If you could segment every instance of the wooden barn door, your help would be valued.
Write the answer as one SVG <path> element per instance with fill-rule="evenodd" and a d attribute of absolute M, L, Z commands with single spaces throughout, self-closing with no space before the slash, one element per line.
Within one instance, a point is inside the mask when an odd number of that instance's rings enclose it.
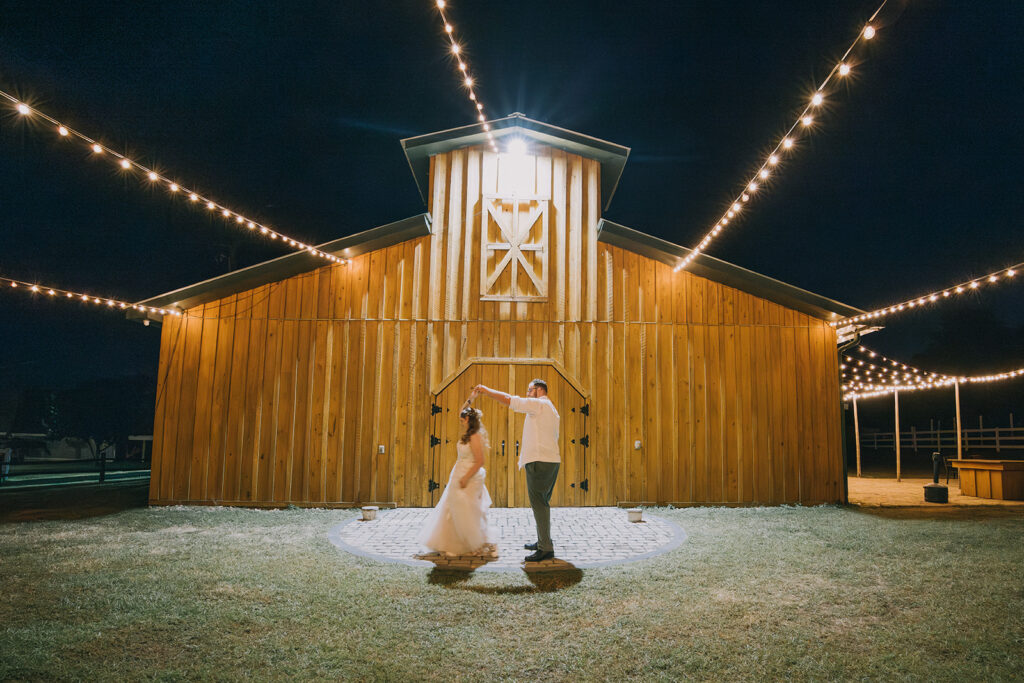
<path fill-rule="evenodd" d="M 580 485 L 586 478 L 584 463 L 585 448 L 582 442 L 584 426 L 581 411 L 585 401 L 580 393 L 557 372 L 547 365 L 513 365 L 515 379 L 511 393 L 524 396 L 531 380 L 535 378 L 543 379 L 548 385 L 549 397 L 560 415 L 559 448 L 562 461 L 551 502 L 551 506 L 580 506 L 588 504 L 587 495 Z M 508 483 L 512 507 L 528 507 L 529 503 L 524 472 L 518 470 L 518 449 L 512 453 L 511 463 L 514 474 Z M 521 444 L 523 425 L 526 415 L 508 410 L 510 420 L 510 430 L 517 445 Z"/>
<path fill-rule="evenodd" d="M 430 493 L 430 505 L 436 504 L 448 481 L 449 475 L 457 457 L 456 446 L 462 432 L 458 414 L 474 385 L 481 384 L 501 389 L 507 382 L 507 370 L 504 377 L 499 377 L 497 366 L 472 365 L 433 399 L 435 413 L 432 417 L 432 446 L 428 455 L 431 461 L 428 466 L 433 484 L 427 483 Z M 507 507 L 507 487 L 505 483 L 509 475 L 510 466 L 508 454 L 513 447 L 508 434 L 508 411 L 503 405 L 481 396 L 473 405 L 484 412 L 482 423 L 487 431 L 490 447 L 485 453 L 486 484 L 496 507 Z"/>
<path fill-rule="evenodd" d="M 583 407 L 585 402 L 579 392 L 548 365 L 494 364 L 474 364 L 443 389 L 433 402 L 437 411 L 432 420 L 434 440 L 428 456 L 431 460 L 427 468 L 436 487 L 425 481 L 424 486 L 430 486 L 430 505 L 436 504 L 446 484 L 456 458 L 456 444 L 461 432 L 458 413 L 473 386 L 481 384 L 515 395 L 524 396 L 530 380 L 540 377 L 547 382 L 551 399 L 560 415 L 560 453 L 562 462 L 551 505 L 573 506 L 593 504 L 581 485 L 588 477 L 585 467 L 586 454 Z M 488 432 L 490 446 L 485 455 L 486 482 L 494 507 L 525 507 L 529 506 L 524 473 L 517 468 L 518 456 L 525 414 L 516 413 L 498 402 L 482 397 L 473 404 L 484 412 L 483 423 Z"/>

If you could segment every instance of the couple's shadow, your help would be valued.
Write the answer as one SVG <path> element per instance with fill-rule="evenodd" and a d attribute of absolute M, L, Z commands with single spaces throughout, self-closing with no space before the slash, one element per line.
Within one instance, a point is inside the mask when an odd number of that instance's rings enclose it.
<path fill-rule="evenodd" d="M 467 585 L 468 580 L 472 577 L 475 569 L 460 569 L 436 566 L 427 576 L 428 583 L 455 590 L 463 590 L 487 594 L 524 594 L 544 592 L 553 592 L 571 587 L 579 583 L 583 577 L 583 571 L 570 563 L 555 559 L 552 564 L 546 563 L 544 567 L 533 569 L 527 567 L 522 570 L 532 585 L 506 586 L 487 586 Z"/>

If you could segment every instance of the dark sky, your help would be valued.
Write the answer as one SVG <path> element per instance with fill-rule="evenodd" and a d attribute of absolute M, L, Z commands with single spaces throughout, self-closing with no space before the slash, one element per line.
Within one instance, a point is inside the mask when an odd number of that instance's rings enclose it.
<path fill-rule="evenodd" d="M 0 87 L 135 159 L 289 234 L 316 244 L 425 211 L 398 142 L 400 138 L 469 124 L 474 117 L 453 73 L 432 3 L 422 2 L 0 2 Z M 1024 5 L 1018 1 L 890 0 L 877 37 L 859 54 L 854 76 L 833 91 L 814 131 L 782 166 L 773 184 L 709 250 L 709 254 L 858 307 L 878 307 L 1024 259 L 1020 235 L 1024 92 Z M 492 118 L 518 111 L 537 119 L 633 148 L 607 218 L 686 246 L 700 238 L 784 130 L 878 4 L 860 0 L 745 2 L 452 2 L 448 6 Z M 248 236 L 89 153 L 2 105 L 0 119 L 0 275 L 137 300 L 226 272 L 232 243 L 242 266 L 285 253 Z M 109 375 L 156 372 L 159 330 L 62 302 L 30 304 L 22 293 L 0 292 L 0 381 L 7 385 L 62 384 Z M 930 318 L 919 313 L 874 336 L 885 353 L 912 352 Z M 1020 289 L 977 296 L 1015 326 L 1024 321 Z"/>

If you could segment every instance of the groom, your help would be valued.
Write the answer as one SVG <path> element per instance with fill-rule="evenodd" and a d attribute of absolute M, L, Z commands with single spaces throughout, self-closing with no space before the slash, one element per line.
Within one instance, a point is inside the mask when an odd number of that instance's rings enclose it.
<path fill-rule="evenodd" d="M 524 559 L 528 562 L 543 561 L 554 557 L 553 546 L 550 535 L 550 499 L 556 480 L 560 464 L 558 444 L 560 416 L 547 395 L 547 385 L 543 380 L 535 379 L 529 383 L 525 398 L 494 390 L 482 385 L 476 385 L 475 391 L 507 405 L 514 411 L 525 413 L 522 441 L 518 464 L 520 469 L 525 467 L 528 493 L 537 528 L 537 542 L 525 545 L 526 549 L 535 551 Z"/>

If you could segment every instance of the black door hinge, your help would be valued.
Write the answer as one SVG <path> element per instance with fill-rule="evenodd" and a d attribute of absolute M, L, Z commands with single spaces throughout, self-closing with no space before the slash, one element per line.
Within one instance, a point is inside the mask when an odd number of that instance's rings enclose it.
<path fill-rule="evenodd" d="M 431 414 L 432 416 L 442 412 L 442 407 L 432 402 L 431 407 Z"/>
<path fill-rule="evenodd" d="M 586 415 L 584 416 L 589 416 L 589 404 L 584 404 L 581 408 L 580 410 L 581 414 Z"/>
<path fill-rule="evenodd" d="M 585 479 L 580 482 L 580 489 L 586 492 L 587 491 L 589 490 L 589 479 Z"/>
<path fill-rule="evenodd" d="M 437 445 L 441 444 L 441 440 L 437 437 L 434 435 L 430 435 L 430 446 L 431 448 Z"/>
<path fill-rule="evenodd" d="M 432 492 L 437 489 L 440 488 L 440 484 L 432 479 L 429 479 L 428 484 L 428 492 Z"/>
<path fill-rule="evenodd" d="M 580 444 L 585 447 L 589 447 L 590 445 L 589 441 L 589 437 L 590 436 L 586 435 L 580 439 Z"/>

